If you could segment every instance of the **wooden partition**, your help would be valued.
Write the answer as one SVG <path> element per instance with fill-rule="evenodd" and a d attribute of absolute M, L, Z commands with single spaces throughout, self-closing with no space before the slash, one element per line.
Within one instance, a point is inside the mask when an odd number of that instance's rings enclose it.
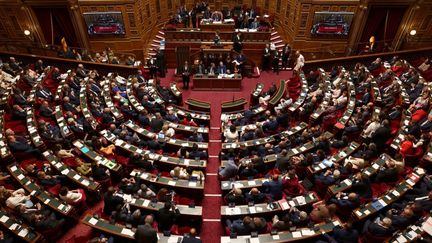
<path fill-rule="evenodd" d="M 34 55 L 24 54 L 2 51 L 0 51 L 0 58 L 6 61 L 12 56 L 16 58 L 18 62 L 29 63 L 34 63 L 39 59 L 43 60 L 46 66 L 52 66 L 60 68 L 62 72 L 66 71 L 73 68 L 76 68 L 78 64 L 82 64 L 88 69 L 96 69 L 100 75 L 107 75 L 105 74 L 116 72 L 120 75 L 126 77 L 129 75 L 137 73 L 138 68 L 124 65 L 119 65 L 98 63 L 85 61 L 79 61 L 71 59 L 67 59 L 54 57 L 50 57 Z"/>

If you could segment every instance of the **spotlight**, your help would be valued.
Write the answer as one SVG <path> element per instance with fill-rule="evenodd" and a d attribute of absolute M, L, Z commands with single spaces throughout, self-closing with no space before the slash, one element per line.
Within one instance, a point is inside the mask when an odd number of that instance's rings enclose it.
<path fill-rule="evenodd" d="M 416 34 L 416 30 L 412 29 L 414 30 L 411 30 L 409 34 L 412 36 L 415 36 Z"/>
<path fill-rule="evenodd" d="M 27 37 L 28 36 L 32 33 L 30 31 L 26 29 L 25 31 L 24 29 L 24 33 Z"/>

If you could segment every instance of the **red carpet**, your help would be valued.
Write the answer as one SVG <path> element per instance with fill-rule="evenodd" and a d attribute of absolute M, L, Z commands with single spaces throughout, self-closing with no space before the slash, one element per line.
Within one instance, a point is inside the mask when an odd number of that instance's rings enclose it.
<path fill-rule="evenodd" d="M 224 233 L 220 210 L 222 202 L 220 183 L 217 177 L 218 168 L 220 163 L 218 157 L 221 146 L 220 135 L 220 127 L 221 103 L 227 101 L 244 97 L 248 102 L 250 99 L 250 95 L 255 88 L 256 84 L 260 82 L 264 84 L 264 91 L 268 90 L 272 83 L 277 83 L 281 79 L 288 80 L 292 75 L 292 71 L 281 71 L 279 76 L 272 72 L 262 72 L 260 78 L 244 78 L 242 81 L 242 90 L 237 92 L 192 91 L 191 89 L 182 91 L 184 101 L 188 98 L 193 98 L 211 103 L 211 117 L 209 139 L 209 156 L 210 156 L 206 170 L 206 176 L 204 193 L 205 195 L 202 203 L 203 209 L 203 222 L 200 236 L 203 242 L 220 242 L 220 238 Z M 80 223 L 65 234 L 58 242 L 85 242 L 90 239 L 93 235 L 90 227 L 84 225 Z M 166 77 L 161 79 L 161 86 L 167 86 L 174 81 L 174 70 L 169 70 Z M 102 201 L 84 214 L 97 212 L 104 206 Z M 182 84 L 180 82 L 177 86 L 181 89 Z M 246 107 L 250 107 L 248 103 Z"/>
<path fill-rule="evenodd" d="M 249 103 L 250 99 L 250 95 L 255 88 L 257 83 L 260 82 L 264 84 L 264 91 L 268 90 L 272 83 L 277 83 L 281 79 L 288 80 L 292 75 L 292 71 L 281 71 L 279 76 L 272 72 L 262 72 L 260 78 L 244 78 L 242 81 L 242 90 L 238 92 L 225 92 L 203 91 L 182 90 L 183 99 L 192 98 L 204 101 L 211 103 L 211 116 L 209 140 L 209 156 L 210 156 L 206 170 L 206 177 L 204 193 L 205 195 L 202 203 L 203 209 L 203 224 L 201 230 L 201 239 L 205 242 L 219 242 L 222 235 L 224 235 L 223 225 L 220 220 L 221 216 L 220 209 L 222 202 L 220 183 L 217 177 L 218 168 L 220 163 L 218 156 L 221 146 L 220 128 L 221 122 L 220 118 L 221 112 L 221 103 L 244 97 Z M 168 71 L 166 78 L 161 79 L 161 86 L 167 86 L 175 80 L 173 70 Z M 181 88 L 182 84 L 178 82 L 178 87 Z"/>

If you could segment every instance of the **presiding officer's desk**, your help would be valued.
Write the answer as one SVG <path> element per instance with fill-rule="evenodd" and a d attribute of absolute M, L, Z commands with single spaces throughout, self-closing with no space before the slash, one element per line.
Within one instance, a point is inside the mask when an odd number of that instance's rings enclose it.
<path fill-rule="evenodd" d="M 242 76 L 238 74 L 231 74 L 234 76 L 224 76 L 226 77 L 215 75 L 216 76 L 202 75 L 194 75 L 193 78 L 193 89 L 196 90 L 210 90 L 208 91 L 214 90 L 214 91 L 218 90 L 239 91 L 241 90 L 241 86 Z"/>

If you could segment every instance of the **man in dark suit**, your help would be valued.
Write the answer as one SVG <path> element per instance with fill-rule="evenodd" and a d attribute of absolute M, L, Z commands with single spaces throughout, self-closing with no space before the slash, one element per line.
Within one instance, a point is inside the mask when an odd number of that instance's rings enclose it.
<path fill-rule="evenodd" d="M 262 57 L 262 70 L 268 70 L 270 69 L 271 57 L 271 52 L 269 44 L 266 44 L 266 46 L 263 50 Z"/>
<path fill-rule="evenodd" d="M 285 68 L 287 68 L 289 63 L 289 58 L 291 54 L 291 47 L 287 44 L 286 44 L 283 49 L 282 52 L 282 66 Z"/>
<path fill-rule="evenodd" d="M 359 173 L 355 175 L 355 179 L 353 182 L 351 189 L 351 191 L 358 193 L 359 196 L 363 198 L 371 198 L 372 196 L 372 189 L 370 180 L 368 175 Z"/>
<path fill-rule="evenodd" d="M 278 50 L 275 50 L 274 53 L 272 62 L 273 72 L 277 73 L 278 75 L 279 73 L 279 65 L 280 55 Z"/>
<path fill-rule="evenodd" d="M 153 220 L 153 216 L 151 215 L 147 215 L 145 219 L 145 224 L 143 225 L 139 225 L 135 233 L 135 242 L 140 243 L 144 243 L 142 242 L 149 243 L 157 243 L 158 241 L 157 232 L 153 227 L 152 229 Z"/>
<path fill-rule="evenodd" d="M 394 161 L 389 161 L 387 164 L 386 162 L 387 168 L 384 168 L 384 170 L 378 172 L 375 179 L 376 182 L 394 182 L 398 180 L 398 171 L 397 169 Z"/>
<path fill-rule="evenodd" d="M 391 136 L 391 132 L 389 126 L 389 122 L 388 120 L 384 120 L 382 123 L 382 124 L 375 132 L 372 137 L 372 142 L 376 144 L 378 150 L 380 150 L 384 147 L 386 142 Z"/>
<path fill-rule="evenodd" d="M 202 243 L 202 240 L 201 240 L 197 238 L 196 237 L 196 230 L 195 228 L 191 228 L 190 231 L 189 235 L 184 237 L 183 238 L 182 242 L 180 243 Z"/>
<path fill-rule="evenodd" d="M 195 74 L 201 74 L 201 75 L 205 73 L 207 71 L 205 71 L 206 69 L 204 65 L 202 60 L 199 60 L 199 62 L 196 66 L 195 70 Z"/>
<path fill-rule="evenodd" d="M 53 96 L 50 90 L 49 90 L 45 88 L 40 84 L 38 84 L 37 90 L 36 92 L 36 96 L 45 100 L 51 101 L 53 100 Z"/>
<path fill-rule="evenodd" d="M 241 33 L 239 32 L 237 32 L 233 39 L 233 47 L 234 51 L 235 51 L 239 53 L 242 51 L 242 40 Z"/>
<path fill-rule="evenodd" d="M 348 243 L 357 242 L 359 237 L 358 231 L 357 230 L 352 228 L 352 224 L 349 222 L 344 225 L 344 227 L 338 226 L 336 226 L 333 230 L 333 237 L 328 236 L 328 234 L 324 234 L 324 236 L 330 241 L 328 242 Z"/>
<path fill-rule="evenodd" d="M 159 230 L 164 231 L 170 231 L 171 228 L 177 219 L 180 216 L 180 212 L 178 208 L 173 204 L 169 202 L 165 202 L 164 207 L 159 209 L 157 217 L 158 226 Z"/>
<path fill-rule="evenodd" d="M 264 182 L 262 188 L 263 188 L 263 192 L 267 194 L 274 200 L 278 200 L 282 198 L 283 186 L 281 181 L 279 181 L 279 176 L 277 175 L 273 175 L 272 179 L 270 181 Z"/>
<path fill-rule="evenodd" d="M 162 129 L 162 127 L 164 124 L 164 120 L 162 118 L 160 113 L 156 113 L 154 118 L 150 120 L 150 126 L 152 131 L 157 133 L 158 132 Z"/>
<path fill-rule="evenodd" d="M 217 72 L 219 74 L 226 74 L 227 72 L 227 71 L 226 67 L 222 61 L 219 63 L 219 64 Z"/>
<path fill-rule="evenodd" d="M 149 68 L 149 73 L 151 78 L 152 78 L 156 77 L 157 71 L 158 69 L 156 59 L 154 57 L 150 57 L 150 59 L 148 61 L 147 65 Z"/>
<path fill-rule="evenodd" d="M 112 212 L 115 211 L 118 205 L 123 205 L 124 201 L 124 200 L 122 197 L 114 195 L 115 190 L 114 189 L 113 187 L 109 187 L 107 191 L 104 196 L 104 205 L 103 212 L 108 215 L 111 215 Z"/>
<path fill-rule="evenodd" d="M 287 171 L 289 168 L 291 166 L 289 157 L 287 156 L 288 152 L 286 149 L 283 149 L 276 159 L 276 163 L 275 168 L 276 168 L 281 172 Z"/>
<path fill-rule="evenodd" d="M 364 233 L 367 232 L 372 235 L 376 237 L 384 237 L 391 236 L 394 231 L 394 229 L 392 226 L 392 221 L 390 218 L 386 217 L 385 219 L 379 220 L 379 219 L 372 223 L 369 219 L 365 224 L 363 230 Z"/>
<path fill-rule="evenodd" d="M 83 78 L 87 77 L 88 70 L 85 69 L 83 65 L 84 64 L 79 64 L 76 70 L 76 75 L 81 78 Z"/>
<path fill-rule="evenodd" d="M 244 220 L 238 219 L 231 222 L 231 220 L 227 220 L 227 226 L 230 228 L 231 232 L 236 233 L 239 235 L 249 235 L 252 231 L 254 227 L 253 226 L 253 222 L 251 217 L 249 215 L 242 219 Z"/>
<path fill-rule="evenodd" d="M 26 119 L 27 115 L 25 110 L 21 107 L 19 105 L 15 104 L 16 105 L 13 105 L 12 115 L 13 119 L 22 120 Z"/>
<path fill-rule="evenodd" d="M 55 113 L 55 111 L 52 111 L 54 110 L 50 108 L 47 101 L 44 101 L 41 105 L 39 110 L 40 112 L 39 114 L 44 117 L 50 118 L 54 118 L 53 117 Z"/>
<path fill-rule="evenodd" d="M 188 61 L 185 61 L 184 65 L 182 66 L 180 70 L 182 74 L 183 88 L 188 89 L 189 87 L 190 77 L 191 73 L 191 69 L 188 63 Z"/>

